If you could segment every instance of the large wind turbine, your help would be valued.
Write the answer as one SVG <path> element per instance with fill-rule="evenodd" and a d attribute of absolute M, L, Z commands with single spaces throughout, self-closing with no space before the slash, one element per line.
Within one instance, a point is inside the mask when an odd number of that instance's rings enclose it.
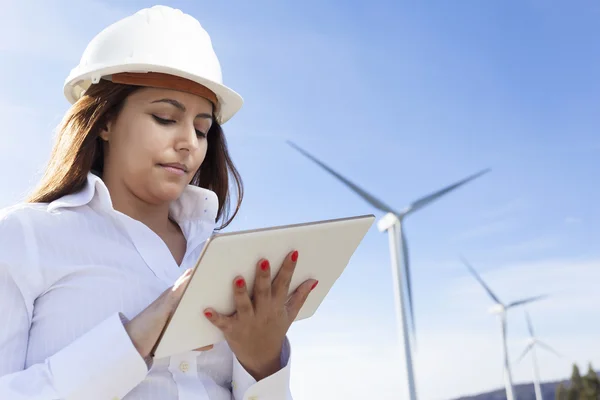
<path fill-rule="evenodd" d="M 287 143 L 328 172 L 340 181 L 375 208 L 386 213 L 378 222 L 378 228 L 381 232 L 388 231 L 389 241 L 395 300 L 397 319 L 402 336 L 408 385 L 409 400 L 417 400 L 412 357 L 412 350 L 408 328 L 407 318 L 410 322 L 413 338 L 415 333 L 415 327 L 413 307 L 412 288 L 410 273 L 408 249 L 406 238 L 402 226 L 405 217 L 426 206 L 446 194 L 488 172 L 489 168 L 479 172 L 429 195 L 419 199 L 408 206 L 400 212 L 396 211 L 337 172 L 292 142 Z M 405 276 L 408 304 L 408 310 L 405 304 L 405 287 L 402 280 Z"/>
<path fill-rule="evenodd" d="M 503 303 L 494 293 L 464 257 L 462 261 L 474 277 L 481 285 L 495 304 L 490 310 L 490 312 L 499 315 L 501 322 L 503 353 L 504 376 L 507 400 L 514 400 L 515 398 L 513 388 L 512 373 L 511 371 L 507 345 L 507 325 L 506 314 L 509 309 L 524 305 L 541 299 L 547 296 L 542 295 L 515 301 L 508 304 Z"/>
<path fill-rule="evenodd" d="M 536 349 L 536 345 L 543 348 L 559 357 L 563 357 L 558 352 L 548 345 L 541 341 L 535 336 L 529 313 L 525 312 L 529 334 L 529 343 L 519 358 L 515 363 L 519 363 L 529 352 L 531 352 L 532 358 L 534 378 L 534 385 L 536 400 L 543 400 L 542 391 L 541 392 L 539 369 L 537 358 Z"/>

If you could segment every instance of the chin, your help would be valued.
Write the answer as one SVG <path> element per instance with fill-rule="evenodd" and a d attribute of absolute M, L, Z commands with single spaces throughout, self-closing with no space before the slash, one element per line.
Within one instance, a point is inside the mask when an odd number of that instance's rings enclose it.
<path fill-rule="evenodd" d="M 187 185 L 186 184 L 171 182 L 161 182 L 158 186 L 153 188 L 152 191 L 153 197 L 161 203 L 170 202 L 177 200 L 181 195 Z"/>

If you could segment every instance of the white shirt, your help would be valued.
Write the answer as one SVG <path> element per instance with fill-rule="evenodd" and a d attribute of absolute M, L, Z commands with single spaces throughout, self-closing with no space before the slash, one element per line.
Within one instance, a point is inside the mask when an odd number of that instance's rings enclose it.
<path fill-rule="evenodd" d="M 154 360 L 150 368 L 136 350 L 124 328 L 122 316 L 131 319 L 151 303 L 188 268 L 193 267 L 206 240 L 214 231 L 218 202 L 215 192 L 189 185 L 171 208 L 171 215 L 179 224 L 187 240 L 187 250 L 181 266 L 177 265 L 165 243 L 145 225 L 113 209 L 108 190 L 100 178 L 90 173 L 84 189 L 48 204 L 20 204 L 0 212 L 0 400 L 226 400 L 289 400 L 290 350 L 287 338 L 281 356 L 283 369 L 257 383 L 241 366 L 225 342 L 218 343 L 210 351 L 192 351 L 168 358 Z"/>

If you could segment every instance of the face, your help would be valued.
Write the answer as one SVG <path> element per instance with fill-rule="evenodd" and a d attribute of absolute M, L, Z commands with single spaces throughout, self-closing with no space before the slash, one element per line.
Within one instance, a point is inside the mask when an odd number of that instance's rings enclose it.
<path fill-rule="evenodd" d="M 125 189 L 143 201 L 152 204 L 161 204 L 177 199 L 200 167 L 205 157 L 207 149 L 207 135 L 212 123 L 212 103 L 198 96 L 173 90 L 149 88 L 144 88 L 136 91 L 127 98 L 119 115 L 114 120 L 110 121 L 100 135 L 105 142 L 105 154 L 103 178 L 111 190 L 114 188 Z"/>

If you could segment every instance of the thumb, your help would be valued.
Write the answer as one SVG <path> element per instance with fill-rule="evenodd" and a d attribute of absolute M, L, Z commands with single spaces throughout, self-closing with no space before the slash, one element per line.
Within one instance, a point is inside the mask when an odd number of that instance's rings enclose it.
<path fill-rule="evenodd" d="M 178 278 L 174 285 L 165 290 L 149 307 L 159 314 L 166 314 L 168 315 L 173 312 L 179 303 L 184 292 L 190 280 L 192 269 L 188 269 Z"/>
<path fill-rule="evenodd" d="M 187 287 L 190 281 L 192 273 L 192 269 L 190 268 L 185 271 L 177 280 L 172 287 L 165 291 L 166 295 L 166 304 L 174 310 L 177 306 L 182 297 L 183 293 Z"/>
<path fill-rule="evenodd" d="M 305 282 L 297 288 L 295 292 L 290 296 L 286 304 L 291 321 L 295 320 L 299 312 L 300 311 L 312 290 L 314 290 L 318 283 L 318 281 L 314 279 L 310 279 Z"/>
<path fill-rule="evenodd" d="M 214 345 L 209 345 L 199 348 L 198 348 L 193 351 L 207 351 L 213 349 Z"/>
<path fill-rule="evenodd" d="M 192 273 L 192 269 L 190 268 L 185 271 L 178 279 L 175 283 L 172 288 L 173 291 L 179 291 L 183 292 L 187 286 L 190 280 Z"/>
<path fill-rule="evenodd" d="M 165 291 L 151 304 L 126 324 L 126 330 L 139 353 L 144 357 L 148 355 L 157 341 L 166 322 L 177 306 L 186 287 L 189 282 L 191 275 L 191 269 L 184 272 L 173 286 Z"/>

